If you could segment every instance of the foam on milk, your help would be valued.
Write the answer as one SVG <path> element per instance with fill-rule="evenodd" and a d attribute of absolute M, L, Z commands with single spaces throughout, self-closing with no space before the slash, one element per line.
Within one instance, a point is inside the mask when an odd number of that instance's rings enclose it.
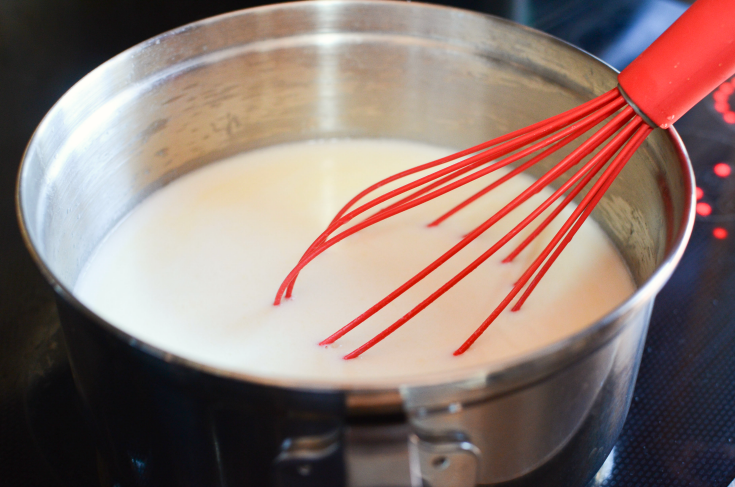
<path fill-rule="evenodd" d="M 433 275 L 333 345 L 321 348 L 317 344 L 421 270 L 531 183 L 530 177 L 515 178 L 434 229 L 425 225 L 463 198 L 459 194 L 439 199 L 351 236 L 311 262 L 298 279 L 293 298 L 276 307 L 272 303 L 279 285 L 315 237 L 321 233 L 344 203 L 371 183 L 404 169 L 448 154 L 448 149 L 410 142 L 386 140 L 339 140 L 288 144 L 245 153 L 192 172 L 154 193 L 130 213 L 103 241 L 85 267 L 74 289 L 79 299 L 106 320 L 135 337 L 171 353 L 215 367 L 267 377 L 353 384 L 380 382 L 503 361 L 526 354 L 571 335 L 610 311 L 634 291 L 632 280 L 621 259 L 596 223 L 588 220 L 519 312 L 505 311 L 468 352 L 458 358 L 451 355 L 497 305 L 559 226 L 551 227 L 510 265 L 500 262 L 527 233 L 522 234 L 462 282 L 388 338 L 356 360 L 344 361 L 341 357 L 385 328 L 488 248 L 549 193 L 538 195 L 472 244 Z"/>

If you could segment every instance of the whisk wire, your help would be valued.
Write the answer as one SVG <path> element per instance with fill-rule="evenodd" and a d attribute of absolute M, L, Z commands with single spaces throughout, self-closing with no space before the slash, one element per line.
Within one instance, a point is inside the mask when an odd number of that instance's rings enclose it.
<path fill-rule="evenodd" d="M 450 184 L 434 189 L 427 194 L 410 196 L 382 210 L 336 235 L 329 238 L 336 230 L 360 214 L 396 196 L 439 178 L 445 177 L 444 183 L 467 172 L 465 168 L 471 169 L 512 151 L 520 148 L 532 141 L 531 134 L 526 134 L 503 145 L 490 149 L 389 192 L 347 213 L 343 208 L 340 219 L 335 218 L 330 225 L 314 242 L 284 281 L 277 295 L 275 304 L 279 304 L 282 296 L 290 297 L 296 279 L 301 270 L 316 257 L 330 247 L 347 237 L 365 228 L 397 214 L 436 198 L 501 168 L 513 163 L 554 142 L 562 141 L 579 131 L 587 131 L 619 108 L 625 103 L 620 94 L 603 99 L 610 99 L 604 107 L 580 122 L 577 114 L 572 125 L 506 158 Z M 568 142 L 554 145 L 546 151 L 554 152 Z M 549 133 L 539 128 L 537 132 Z M 534 158 L 535 163 L 541 158 Z"/>
<path fill-rule="evenodd" d="M 543 267 L 536 275 L 512 309 L 514 311 L 519 310 L 525 301 L 559 255 L 571 240 L 581 226 L 597 205 L 619 173 L 632 156 L 635 151 L 652 130 L 650 126 L 644 125 L 641 119 L 641 123 L 637 125 L 637 132 L 626 145 L 624 149 L 613 163 L 609 166 L 608 173 L 604 175 L 604 182 L 598 190 L 593 189 L 589 192 L 595 194 L 592 198 L 584 207 L 584 212 L 574 221 L 574 225 L 566 234 L 563 241 L 558 245 L 553 254 L 546 262 Z"/>
<path fill-rule="evenodd" d="M 590 162 L 577 173 L 580 174 L 586 171 L 590 168 L 585 176 L 565 198 L 560 204 L 556 206 L 548 216 L 502 261 L 505 263 L 511 262 L 549 225 L 568 204 L 572 202 L 577 195 L 589 182 L 599 170 L 624 144 L 633 131 L 641 122 L 634 117 L 632 119 L 625 128 L 618 133 L 602 150 L 600 150 Z"/>
<path fill-rule="evenodd" d="M 339 210 L 325 231 L 315 240 L 302 257 L 300 262 L 316 248 L 324 242 L 328 236 L 342 224 L 344 215 L 358 202 L 372 192 L 395 181 L 489 148 L 531 133 L 531 139 L 536 140 L 558 127 L 567 125 L 582 119 L 612 101 L 619 99 L 621 96 L 617 89 L 613 89 L 608 92 L 581 105 L 543 121 L 528 126 L 483 143 L 416 167 L 398 173 L 375 183 L 359 193 Z M 284 281 L 290 281 L 286 289 L 282 286 L 278 292 L 274 304 L 279 305 L 285 291 L 285 297 L 290 297 L 292 292 L 295 281 L 295 276 Z M 503 154 L 498 154 L 484 159 L 484 163 Z M 514 149 L 506 148 L 509 152 Z M 483 154 L 478 154 L 479 159 Z M 374 203 L 379 204 L 380 200 Z"/>
<path fill-rule="evenodd" d="M 570 201 L 622 145 L 639 123 L 640 118 L 614 137 L 606 147 L 599 152 L 576 173 L 539 206 L 502 238 L 465 268 L 418 305 L 376 336 L 343 358 L 347 359 L 355 358 L 394 332 L 472 272 L 518 234 L 575 184 L 579 181 L 574 193 L 567 198 L 566 205 Z M 435 262 L 352 322 L 322 342 L 322 344 L 330 344 L 367 319 L 439 266 Z M 621 124 L 629 121 L 633 116 L 633 109 L 627 108 L 605 127 L 600 133 L 617 130 Z M 501 303 L 503 310 L 528 279 L 520 283 L 516 283 L 517 290 L 512 296 Z M 576 164 L 574 154 L 569 154 L 570 164 Z M 564 165 L 563 162 L 547 173 L 547 176 Z M 481 225 L 475 232 L 485 231 Z M 496 219 L 496 213 L 490 220 Z M 459 246 L 462 242 L 449 251 Z M 521 198 L 523 194 L 516 198 Z"/>
<path fill-rule="evenodd" d="M 389 304 L 447 261 L 499 220 L 553 181 L 572 166 L 578 163 L 634 116 L 633 110 L 628 107 L 617 115 L 592 137 L 582 144 L 533 184 L 464 238 L 432 263 L 376 304 L 319 344 L 326 345 L 334 342 Z M 517 226 L 468 267 L 397 322 L 389 327 L 364 346 L 352 353 L 345 356 L 346 360 L 355 357 L 393 332 L 427 306 L 492 255 L 545 210 L 569 188 L 581 175 L 573 177 L 558 189 L 547 201 L 534 211 Z M 590 161 L 585 167 L 590 167 L 597 161 Z"/>
<path fill-rule="evenodd" d="M 370 186 L 353 197 L 333 218 L 333 223 L 338 220 L 354 205 L 370 193 L 394 181 L 481 151 L 527 134 L 531 132 L 541 131 L 541 133 L 553 131 L 554 123 L 560 122 L 560 126 L 565 126 L 583 118 L 597 110 L 609 102 L 621 97 L 618 89 L 614 88 L 606 93 L 567 111 L 549 118 L 469 148 L 419 166 L 397 173 Z"/>
<path fill-rule="evenodd" d="M 565 237 L 563 242 L 539 273 L 515 306 L 519 308 L 542 277 L 592 211 L 614 179 L 630 158 L 634 152 L 652 130 L 650 126 L 645 125 L 638 128 L 637 132 L 606 170 L 603 175 L 595 184 L 552 240 L 516 283 L 513 288 L 490 315 L 466 341 L 453 353 L 455 356 L 463 354 L 485 331 L 523 288 L 559 241 Z M 568 228 L 574 224 L 571 232 Z"/>
<path fill-rule="evenodd" d="M 510 172 L 468 198 L 454 207 L 428 225 L 431 226 L 436 226 L 481 197 L 510 179 L 531 167 L 563 147 L 573 141 L 616 111 L 623 105 L 619 100 L 615 100 L 599 111 L 595 117 L 590 117 L 583 123 L 573 126 L 559 137 L 552 139 L 547 139 L 543 142 L 553 143 L 554 144 Z M 537 150 L 543 146 L 538 146 L 533 150 L 528 151 L 524 156 Z M 518 159 L 513 159 L 511 163 Z"/>

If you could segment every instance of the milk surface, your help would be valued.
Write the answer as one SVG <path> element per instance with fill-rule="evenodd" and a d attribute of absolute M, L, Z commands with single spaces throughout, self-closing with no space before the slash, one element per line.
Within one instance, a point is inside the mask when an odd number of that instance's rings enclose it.
<path fill-rule="evenodd" d="M 88 262 L 74 289 L 79 299 L 101 317 L 140 340 L 187 359 L 236 372 L 274 378 L 338 384 L 390 383 L 432 374 L 502 362 L 527 354 L 578 332 L 614 308 L 635 290 L 623 261 L 594 221 L 587 221 L 519 312 L 504 311 L 467 353 L 456 358 L 451 353 L 484 321 L 560 226 L 562 218 L 510 264 L 500 262 L 528 232 L 516 238 L 462 282 L 381 343 L 354 360 L 342 360 L 345 355 L 394 322 L 499 239 L 550 193 L 538 195 L 490 230 L 406 294 L 334 344 L 321 348 L 318 343 L 359 315 L 442 254 L 533 182 L 529 177 L 517 177 L 433 229 L 425 225 L 488 181 L 416 208 L 345 239 L 310 263 L 297 280 L 293 298 L 276 307 L 272 304 L 279 285 L 309 246 L 350 198 L 370 184 L 399 171 L 449 154 L 448 149 L 415 143 L 387 140 L 339 140 L 288 144 L 250 152 L 208 166 L 180 178 L 146 199 L 109 234 Z"/>

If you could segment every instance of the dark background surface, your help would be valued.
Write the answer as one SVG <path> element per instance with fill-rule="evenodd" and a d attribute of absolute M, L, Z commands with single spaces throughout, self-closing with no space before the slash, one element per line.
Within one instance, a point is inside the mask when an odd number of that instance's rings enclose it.
<path fill-rule="evenodd" d="M 25 145 L 46 111 L 77 80 L 110 57 L 147 38 L 193 20 L 257 4 L 227 0 L 65 0 L 0 0 L 0 315 L 0 485 L 73 486 L 98 485 L 96 454 L 73 385 L 51 293 L 25 250 L 16 223 L 13 197 L 16 172 Z M 657 302 L 629 417 L 602 485 L 609 487 L 679 486 L 726 487 L 735 476 L 735 224 L 735 176 L 719 177 L 712 171 L 715 163 L 735 164 L 735 126 L 724 121 L 710 96 L 676 125 L 688 148 L 711 215 L 699 217 L 684 259 Z M 552 33 L 582 47 L 621 69 L 681 12 L 685 5 L 666 0 L 592 2 L 585 0 L 458 0 L 442 3 L 502 15 Z M 712 235 L 716 227 L 732 234 L 722 240 Z"/>

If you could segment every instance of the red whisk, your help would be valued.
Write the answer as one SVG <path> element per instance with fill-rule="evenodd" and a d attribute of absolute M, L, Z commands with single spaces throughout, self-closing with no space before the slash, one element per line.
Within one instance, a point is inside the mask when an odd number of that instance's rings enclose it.
<path fill-rule="evenodd" d="M 511 310 L 518 310 L 591 212 L 636 150 L 655 127 L 666 129 L 705 96 L 735 72 L 735 0 L 698 0 L 654 43 L 618 75 L 618 87 L 578 107 L 530 126 L 457 153 L 402 172 L 374 184 L 356 196 L 340 210 L 328 227 L 312 244 L 278 290 L 275 305 L 291 296 L 296 279 L 303 268 L 328 248 L 360 230 L 447 193 L 507 165 L 529 158 L 516 168 L 428 224 L 435 226 L 477 199 L 566 145 L 610 117 L 608 122 L 503 208 L 465 236 L 449 250 L 386 297 L 322 342 L 321 346 L 331 344 L 376 313 L 448 260 L 507 214 L 569 170 L 591 156 L 568 180 L 506 235 L 455 276 L 381 333 L 343 358 L 355 358 L 391 334 L 474 270 L 561 198 L 559 203 L 503 262 L 510 262 L 559 214 L 598 173 L 602 172 L 561 228 L 493 312 L 453 354 L 458 355 L 465 352 L 519 293 L 523 292 Z M 359 205 L 359 201 L 382 186 L 426 170 L 440 167 L 433 172 Z M 346 228 L 355 218 L 365 214 L 364 219 Z"/>

